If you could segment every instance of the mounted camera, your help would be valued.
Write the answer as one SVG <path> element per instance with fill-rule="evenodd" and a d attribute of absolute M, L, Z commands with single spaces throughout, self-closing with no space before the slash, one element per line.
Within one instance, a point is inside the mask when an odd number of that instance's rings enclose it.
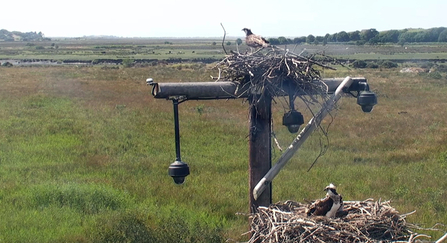
<path fill-rule="evenodd" d="M 299 112 L 295 110 L 291 110 L 283 115 L 283 125 L 287 126 L 288 129 L 290 133 L 296 133 L 298 132 L 301 125 L 304 124 L 304 119 L 303 115 Z"/>
<path fill-rule="evenodd" d="M 177 160 L 169 165 L 168 173 L 173 179 L 176 184 L 183 184 L 185 180 L 186 179 L 184 178 L 190 174 L 189 167 L 186 163 Z"/>
<path fill-rule="evenodd" d="M 373 109 L 374 105 L 378 104 L 377 103 L 377 99 L 376 94 L 368 90 L 366 91 L 360 91 L 358 96 L 357 99 L 357 104 L 361 106 L 363 112 L 371 112 Z"/>
<path fill-rule="evenodd" d="M 357 98 L 357 104 L 361 106 L 363 112 L 367 113 L 371 112 L 376 104 L 378 103 L 376 94 L 374 92 L 370 91 L 367 81 L 359 81 L 361 82 L 353 83 L 347 92 L 346 90 L 345 92 L 348 93 Z M 353 94 L 352 91 L 356 91 L 357 95 Z"/>

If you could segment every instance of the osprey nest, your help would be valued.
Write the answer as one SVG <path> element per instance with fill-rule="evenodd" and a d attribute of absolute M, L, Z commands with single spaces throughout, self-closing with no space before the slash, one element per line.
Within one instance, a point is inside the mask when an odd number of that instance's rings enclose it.
<path fill-rule="evenodd" d="M 323 56 L 316 60 L 316 55 L 305 57 L 272 45 L 271 47 L 260 49 L 252 53 L 248 53 L 242 54 L 238 52 L 232 52 L 216 65 L 219 70 L 219 76 L 215 79 L 235 82 L 238 86 L 236 93 L 243 94 L 246 92 L 260 96 L 267 95 L 271 97 L 288 95 L 292 98 L 299 96 L 302 98 L 299 94 L 320 95 L 324 95 L 328 92 L 326 85 L 320 81 L 321 77 L 320 72 L 323 68 L 336 69 L 327 65 L 329 62 L 334 63 L 333 59 Z"/>
<path fill-rule="evenodd" d="M 252 236 L 248 243 L 260 242 L 392 242 L 396 241 L 413 242 L 417 238 L 424 235 L 419 235 L 408 229 L 417 227 L 407 223 L 405 217 L 410 214 L 399 214 L 397 210 L 390 206 L 389 200 L 384 202 L 368 199 L 364 201 L 348 201 L 344 202 L 344 207 L 345 215 L 332 219 L 322 216 L 307 216 L 308 205 L 290 201 L 274 204 L 269 207 L 259 207 L 256 214 L 251 215 L 251 230 L 247 234 L 251 233 Z"/>

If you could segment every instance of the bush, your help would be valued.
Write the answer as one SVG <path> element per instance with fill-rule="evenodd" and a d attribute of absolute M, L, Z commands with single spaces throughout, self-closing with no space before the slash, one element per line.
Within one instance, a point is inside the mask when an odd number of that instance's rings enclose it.
<path fill-rule="evenodd" d="M 110 243 L 115 242 L 157 242 L 157 240 L 154 235 L 144 223 L 144 222 L 135 215 L 128 214 L 128 215 L 116 215 L 111 218 L 106 218 L 99 221 L 96 227 L 97 232 L 93 233 L 93 237 L 94 242 L 106 242 Z"/>
<path fill-rule="evenodd" d="M 134 61 L 133 59 L 129 59 L 127 58 L 123 60 L 122 63 L 124 67 L 132 67 L 134 65 Z"/>
<path fill-rule="evenodd" d="M 441 79 L 442 77 L 442 75 L 437 71 L 433 72 L 432 72 L 428 74 L 429 77 L 433 79 Z"/>
<path fill-rule="evenodd" d="M 3 67 L 12 67 L 13 65 L 13 64 L 9 62 L 5 62 L 0 65 Z"/>
<path fill-rule="evenodd" d="M 365 61 L 361 60 L 357 60 L 353 62 L 352 65 L 354 68 L 366 68 L 367 64 Z"/>
<path fill-rule="evenodd" d="M 371 62 L 367 64 L 366 67 L 366 68 L 370 68 L 374 69 L 379 68 L 379 65 L 377 63 Z"/>
<path fill-rule="evenodd" d="M 380 65 L 381 67 L 386 68 L 394 68 L 398 67 L 398 64 L 396 62 L 388 61 L 383 61 Z"/>

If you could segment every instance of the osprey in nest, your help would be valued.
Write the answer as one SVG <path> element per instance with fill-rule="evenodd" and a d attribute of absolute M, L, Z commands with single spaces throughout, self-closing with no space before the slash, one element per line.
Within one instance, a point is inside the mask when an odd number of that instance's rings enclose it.
<path fill-rule="evenodd" d="M 308 216 L 325 216 L 329 218 L 335 218 L 336 215 L 344 215 L 343 208 L 343 203 L 342 196 L 336 192 L 336 188 L 332 183 L 324 189 L 327 193 L 325 198 L 317 200 L 312 204 L 310 206 L 307 213 Z"/>
<path fill-rule="evenodd" d="M 246 40 L 245 38 L 246 44 L 250 47 L 256 48 L 263 47 L 269 47 L 270 45 L 268 41 L 264 38 L 258 35 L 253 34 L 251 30 L 252 29 L 245 28 L 243 29 L 241 29 L 245 32 L 246 36 Z"/>

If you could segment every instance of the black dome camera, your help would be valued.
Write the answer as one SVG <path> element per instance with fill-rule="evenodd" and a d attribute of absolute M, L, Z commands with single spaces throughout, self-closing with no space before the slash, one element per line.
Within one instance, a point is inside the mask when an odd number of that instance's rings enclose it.
<path fill-rule="evenodd" d="M 296 133 L 299 131 L 299 127 L 303 124 L 304 124 L 304 119 L 303 115 L 299 112 L 295 110 L 291 110 L 283 115 L 283 125 L 287 127 L 290 133 Z"/>
<path fill-rule="evenodd" d="M 358 96 L 357 99 L 357 104 L 361 106 L 363 112 L 368 112 L 368 113 L 372 111 L 375 104 L 376 106 L 377 102 L 377 97 L 375 93 L 368 90 L 369 91 L 360 91 Z"/>
<path fill-rule="evenodd" d="M 169 165 L 168 173 L 173 179 L 176 184 L 183 184 L 185 180 L 185 177 L 189 175 L 190 174 L 189 167 L 186 163 L 176 160 L 178 161 L 176 161 Z"/>

